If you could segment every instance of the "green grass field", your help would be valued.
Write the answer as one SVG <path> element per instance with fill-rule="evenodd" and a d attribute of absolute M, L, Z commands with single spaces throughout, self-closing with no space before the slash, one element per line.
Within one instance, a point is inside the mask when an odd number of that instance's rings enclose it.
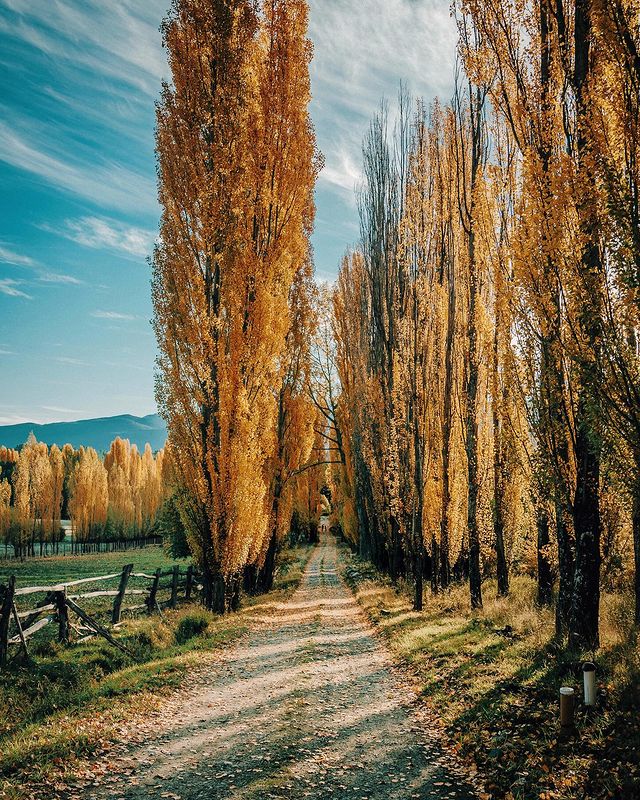
<path fill-rule="evenodd" d="M 0 562 L 0 584 L 5 583 L 10 575 L 15 575 L 17 588 L 33 586 L 49 587 L 61 583 L 102 575 L 118 575 L 126 564 L 134 564 L 134 573 L 153 574 L 159 567 L 163 572 L 176 564 L 185 569 L 190 564 L 190 559 L 172 559 L 157 545 L 123 552 L 101 553 L 28 559 L 22 562 L 14 560 Z M 113 597 L 81 598 L 77 601 L 84 610 L 104 622 L 109 618 L 113 602 Z M 96 591 L 117 589 L 119 581 L 118 576 L 106 581 L 90 582 L 68 590 L 73 594 L 86 594 Z M 46 591 L 16 597 L 16 605 L 19 611 L 29 610 L 46 597 Z M 146 596 L 141 594 L 130 594 L 125 599 L 122 611 L 122 619 L 129 618 L 132 613 L 139 614 L 139 610 L 131 612 L 127 608 L 142 604 Z M 147 578 L 130 577 L 127 589 L 147 592 L 152 582 Z M 159 585 L 157 597 L 159 604 L 169 599 L 171 578 L 163 577 Z M 37 636 L 38 642 L 50 641 L 56 638 L 55 625 L 49 625 Z"/>
<path fill-rule="evenodd" d="M 125 564 L 133 563 L 136 571 L 151 573 L 157 568 L 164 569 L 176 563 L 186 566 L 190 563 L 188 559 L 178 560 L 168 557 L 160 546 L 147 547 L 120 552 L 57 556 L 28 559 L 22 562 L 16 559 L 0 560 L 0 583 L 5 583 L 9 575 L 15 574 L 17 586 L 46 585 L 98 575 L 119 572 Z"/>

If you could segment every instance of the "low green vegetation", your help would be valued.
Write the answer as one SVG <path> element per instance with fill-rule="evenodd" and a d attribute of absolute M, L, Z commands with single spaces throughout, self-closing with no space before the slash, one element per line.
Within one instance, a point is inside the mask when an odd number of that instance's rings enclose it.
<path fill-rule="evenodd" d="M 131 659 L 98 637 L 64 647 L 54 640 L 55 624 L 49 636 L 35 636 L 30 647 L 31 661 L 0 673 L 0 792 L 0 797 L 29 797 L 27 788 L 20 788 L 27 774 L 29 781 L 41 781 L 51 769 L 70 759 L 95 752 L 110 738 L 119 721 L 131 714 L 157 705 L 159 698 L 178 687 L 199 668 L 206 667 L 208 655 L 236 641 L 246 631 L 250 616 L 263 603 L 285 598 L 298 584 L 311 549 L 306 546 L 285 551 L 281 556 L 274 590 L 266 596 L 247 598 L 240 612 L 222 617 L 211 614 L 195 602 L 150 618 L 144 615 L 126 618 L 117 630 L 117 639 L 133 654 Z M 19 585 L 32 585 L 116 571 L 125 563 L 136 563 L 136 569 L 150 570 L 176 562 L 165 558 L 159 549 L 148 548 L 130 553 L 100 554 L 70 558 L 36 560 L 16 565 Z"/>
<path fill-rule="evenodd" d="M 468 611 L 468 586 L 454 586 L 449 592 L 427 598 L 424 612 L 412 612 L 411 587 L 395 586 L 368 565 L 345 552 L 345 575 L 362 607 L 386 640 L 396 657 L 415 679 L 417 690 L 441 721 L 448 739 L 465 759 L 476 766 L 486 782 L 487 798 L 494 800 L 567 800 L 611 798 L 631 800 L 640 796 L 640 699 L 636 693 L 640 682 L 640 652 L 633 631 L 633 602 L 631 594 L 603 596 L 601 627 L 602 649 L 582 656 L 595 657 L 600 688 L 597 708 L 588 711 L 581 703 L 582 659 L 556 646 L 553 613 L 535 606 L 535 581 L 523 576 L 513 579 L 510 598 L 498 599 L 495 582 L 484 583 L 485 607 L 480 613 Z M 562 684 L 577 688 L 576 734 L 565 738 L 559 736 L 558 693 Z"/>

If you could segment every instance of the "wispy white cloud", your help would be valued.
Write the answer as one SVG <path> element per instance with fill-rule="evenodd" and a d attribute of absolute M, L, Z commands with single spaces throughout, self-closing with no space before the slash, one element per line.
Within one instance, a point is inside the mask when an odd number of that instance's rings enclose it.
<path fill-rule="evenodd" d="M 119 312 L 111 311 L 97 310 L 91 313 L 92 317 L 100 319 L 113 320 L 127 320 L 131 321 L 137 318 L 133 315 L 127 314 Z"/>
<path fill-rule="evenodd" d="M 14 351 L 10 349 L 3 346 L 0 346 L 0 356 L 11 356 L 16 355 L 18 354 Z"/>
<path fill-rule="evenodd" d="M 0 262 L 27 269 L 36 275 L 37 280 L 43 283 L 48 284 L 80 285 L 84 282 L 71 275 L 49 271 L 42 268 L 41 264 L 33 258 L 17 252 L 9 248 L 0 243 Z M 13 281 L 14 284 L 24 282 L 22 281 Z M 10 294 L 6 290 L 5 294 Z"/>
<path fill-rule="evenodd" d="M 31 300 L 32 296 L 17 288 L 24 282 L 8 278 L 0 279 L 0 292 L 11 297 L 22 298 Z"/>
<path fill-rule="evenodd" d="M 82 4 L 71 0 L 55 0 L 54 8 L 48 0 L 1 0 L 0 4 L 12 10 L 18 17 L 13 21 L 0 21 L 0 30 L 29 44 L 46 55 L 74 66 L 84 68 L 83 73 L 117 80 L 150 96 L 155 96 L 159 81 L 167 72 L 158 31 L 159 23 L 166 11 L 168 4 L 165 0 L 146 0 L 144 4 L 136 0 L 111 0 L 106 4 L 98 0 L 83 0 Z"/>
<path fill-rule="evenodd" d="M 37 263 L 35 260 L 23 254 L 18 253 L 0 243 L 0 262 L 25 267 L 35 267 Z"/>
<path fill-rule="evenodd" d="M 57 406 L 53 405 L 43 405 L 40 407 L 44 410 L 64 414 L 81 414 L 85 413 L 82 410 L 72 409 Z"/>
<path fill-rule="evenodd" d="M 153 245 L 154 237 L 153 231 L 125 224 L 116 220 L 92 216 L 86 216 L 76 220 L 66 220 L 64 226 L 58 230 L 51 227 L 46 228 L 86 247 L 97 249 L 111 249 L 121 251 L 135 257 L 144 257 L 150 254 Z"/>
<path fill-rule="evenodd" d="M 312 91 L 312 112 L 320 148 L 325 155 L 326 165 L 320 176 L 320 185 L 337 193 L 351 192 L 360 180 L 361 145 L 369 120 L 378 108 L 382 96 L 392 101 L 403 81 L 412 93 L 430 102 L 438 95 L 447 101 L 452 92 L 457 34 L 448 0 L 360 0 L 310 0 L 310 36 L 314 44 L 314 58 L 311 65 Z"/>
<path fill-rule="evenodd" d="M 82 285 L 83 281 L 71 275 L 46 272 L 41 272 L 38 277 L 41 282 L 46 283 L 68 285 Z"/>
<path fill-rule="evenodd" d="M 54 357 L 54 359 L 56 362 L 69 365 L 82 366 L 91 366 L 86 362 L 76 358 L 64 356 Z"/>
<path fill-rule="evenodd" d="M 15 126 L 0 121 L 0 160 L 31 173 L 57 188 L 93 202 L 101 207 L 116 208 L 127 211 L 155 211 L 156 206 L 154 181 L 150 177 L 134 172 L 120 163 L 74 159 L 70 153 L 57 153 L 51 149 L 54 145 L 47 129 L 22 120 L 24 129 L 20 130 Z"/>
<path fill-rule="evenodd" d="M 141 372 L 148 374 L 153 371 L 153 364 L 150 363 L 143 365 L 133 362 L 126 362 L 128 363 L 109 361 L 103 361 L 102 363 L 107 366 L 117 368 L 120 373 L 125 372 L 128 370 L 132 370 Z"/>
<path fill-rule="evenodd" d="M 9 414 L 0 412 L 0 425 L 7 425 L 22 424 L 32 422 L 34 421 L 22 415 L 15 414 L 9 413 Z"/>
<path fill-rule="evenodd" d="M 327 163 L 321 173 L 321 179 L 331 186 L 345 193 L 351 202 L 355 202 L 355 189 L 362 179 L 362 174 L 354 159 L 354 154 L 349 152 L 345 147 L 338 147 L 332 154 L 331 161 Z"/>

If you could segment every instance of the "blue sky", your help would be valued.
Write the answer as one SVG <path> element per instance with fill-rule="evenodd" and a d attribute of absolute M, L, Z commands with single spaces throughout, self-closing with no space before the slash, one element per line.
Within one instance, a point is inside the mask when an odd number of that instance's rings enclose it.
<path fill-rule="evenodd" d="M 151 326 L 150 271 L 146 261 L 156 233 L 159 211 L 156 201 L 153 130 L 155 97 L 167 70 L 158 28 L 170 0 L 0 0 L 0 63 L 4 77 L 0 109 L 0 424 L 25 421 L 44 422 L 124 413 L 145 414 L 154 411 L 153 382 L 155 347 Z M 412 91 L 430 100 L 437 94 L 447 99 L 451 91 L 456 37 L 448 0 L 311 0 L 310 34 L 316 48 L 312 69 L 312 114 L 326 166 L 318 181 L 316 230 L 313 239 L 318 279 L 333 280 L 343 251 L 358 240 L 358 223 L 353 189 L 359 180 L 361 139 L 382 95 L 393 98 L 402 79 Z"/>

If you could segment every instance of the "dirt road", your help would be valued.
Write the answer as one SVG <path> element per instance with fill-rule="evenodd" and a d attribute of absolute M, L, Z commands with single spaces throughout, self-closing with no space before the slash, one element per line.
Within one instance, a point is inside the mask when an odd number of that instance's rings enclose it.
<path fill-rule="evenodd" d="M 187 800 L 263 800 L 268 798 L 366 800 L 425 798 L 467 800 L 476 797 L 452 757 L 444 754 L 428 724 L 411 709 L 413 697 L 390 670 L 388 654 L 373 634 L 352 595 L 336 571 L 337 553 L 332 537 L 325 537 L 312 555 L 299 589 L 289 602 L 265 608 L 246 638 L 223 657 L 203 686 L 196 687 L 183 704 L 174 709 L 171 724 L 125 755 L 126 769 L 111 776 L 109 782 L 81 793 L 85 800 L 163 798 Z"/>

